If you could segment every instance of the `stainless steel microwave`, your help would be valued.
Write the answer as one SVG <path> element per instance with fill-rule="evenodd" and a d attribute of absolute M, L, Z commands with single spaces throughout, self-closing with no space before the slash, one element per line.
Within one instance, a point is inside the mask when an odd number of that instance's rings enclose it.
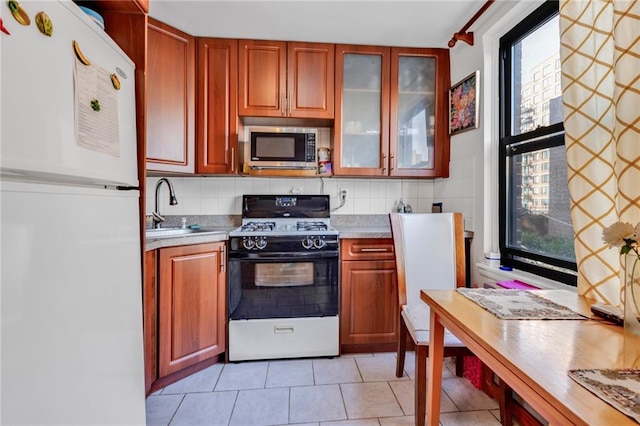
<path fill-rule="evenodd" d="M 317 168 L 316 145 L 318 130 L 312 128 L 290 127 L 274 127 L 252 126 L 245 129 L 246 141 L 244 151 L 244 163 L 253 168 L 278 168 L 311 169 Z"/>

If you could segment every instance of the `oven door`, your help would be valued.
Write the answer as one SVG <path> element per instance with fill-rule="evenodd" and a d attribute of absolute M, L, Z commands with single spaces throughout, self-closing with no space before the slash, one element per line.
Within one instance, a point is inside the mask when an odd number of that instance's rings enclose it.
<path fill-rule="evenodd" d="M 338 314 L 339 301 L 338 252 L 325 252 L 283 253 L 236 253 L 230 253 L 228 265 L 229 315 L 231 320 L 250 319 L 317 317 L 334 316 Z"/>

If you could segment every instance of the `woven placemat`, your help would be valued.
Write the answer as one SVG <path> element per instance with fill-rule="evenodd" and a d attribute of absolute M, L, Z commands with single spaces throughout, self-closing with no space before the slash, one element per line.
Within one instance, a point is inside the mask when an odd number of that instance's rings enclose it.
<path fill-rule="evenodd" d="M 638 423 L 640 423 L 640 370 L 636 369 L 577 369 L 575 370 L 570 370 L 568 374 L 571 378 L 597 396 L 621 412 L 632 418 Z"/>
<path fill-rule="evenodd" d="M 566 307 L 546 299 L 536 294 L 534 290 L 492 289 L 458 288 L 458 292 L 501 319 L 519 320 L 526 319 L 585 319 L 586 317 Z"/>

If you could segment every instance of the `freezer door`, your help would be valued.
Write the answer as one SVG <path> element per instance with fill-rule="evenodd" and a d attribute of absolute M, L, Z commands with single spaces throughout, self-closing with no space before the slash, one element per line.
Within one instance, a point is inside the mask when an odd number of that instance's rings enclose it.
<path fill-rule="evenodd" d="M 2 358 L 1 424 L 145 425 L 145 397 L 143 363 L 141 264 L 137 191 L 116 191 L 3 182 L 1 194 L 1 336 Z"/>
<path fill-rule="evenodd" d="M 133 63 L 103 30 L 99 27 L 71 1 L 30 1 L 19 3 L 33 20 L 38 11 L 44 11 L 53 22 L 54 32 L 50 38 L 41 34 L 33 23 L 29 26 L 19 25 L 13 18 L 5 4 L 0 10 L 5 25 L 12 34 L 0 36 L 1 64 L 1 166 L 3 174 L 36 176 L 50 181 L 67 179 L 132 186 L 138 186 L 135 102 L 135 80 Z M 90 62 L 90 67 L 79 63 L 82 77 L 74 78 L 76 63 L 73 40 L 77 41 L 79 47 Z M 74 106 L 75 90 L 84 98 L 78 102 L 84 113 L 78 115 Z M 117 74 L 122 89 L 116 90 L 111 84 L 110 74 Z M 89 110 L 91 99 L 97 99 L 102 106 L 100 111 Z"/>

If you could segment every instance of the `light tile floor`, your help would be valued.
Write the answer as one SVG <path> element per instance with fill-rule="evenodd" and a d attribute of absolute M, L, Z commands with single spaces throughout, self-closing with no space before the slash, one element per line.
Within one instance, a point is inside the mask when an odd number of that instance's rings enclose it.
<path fill-rule="evenodd" d="M 147 398 L 147 426 L 170 425 L 215 425 L 246 426 L 279 425 L 321 426 L 373 426 L 414 425 L 414 354 L 408 351 L 405 363 L 405 375 L 401 378 L 395 378 L 395 353 L 386 353 L 347 355 L 332 359 L 309 359 L 246 362 L 215 365 L 155 392 Z M 498 402 L 472 386 L 466 379 L 454 376 L 454 364 L 447 359 L 443 377 L 440 424 L 444 426 L 465 425 L 500 426 Z"/>

